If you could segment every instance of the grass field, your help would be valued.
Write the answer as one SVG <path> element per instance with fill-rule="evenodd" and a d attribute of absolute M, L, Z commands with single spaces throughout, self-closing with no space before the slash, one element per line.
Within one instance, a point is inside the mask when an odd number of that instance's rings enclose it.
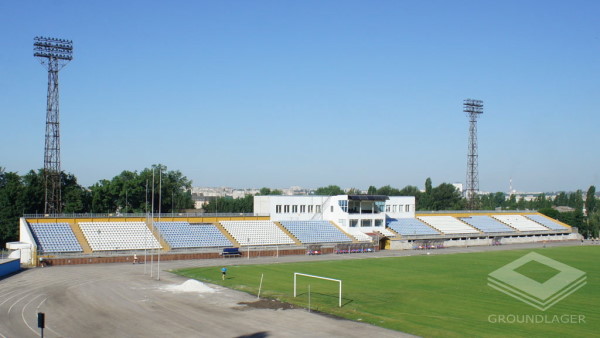
<path fill-rule="evenodd" d="M 228 279 L 222 282 L 219 267 L 183 269 L 175 272 L 181 275 L 255 294 L 258 290 L 261 274 L 264 274 L 261 297 L 273 298 L 308 308 L 308 288 L 310 283 L 311 309 L 333 314 L 342 317 L 422 336 L 581 336 L 598 336 L 600 331 L 600 246 L 575 246 L 526 250 L 502 251 L 476 253 L 343 260 L 281 264 L 228 266 Z M 504 294 L 487 285 L 487 277 L 489 273 L 532 251 L 586 272 L 587 284 L 546 311 L 542 311 Z M 299 297 L 293 298 L 293 272 L 324 276 L 343 280 L 343 306 L 338 308 L 337 283 L 302 277 L 298 278 Z M 542 264 L 530 263 L 520 267 L 517 271 L 541 283 L 550 278 L 557 272 Z M 537 322 L 518 323 L 526 318 Z M 501 315 L 505 316 L 506 322 L 498 322 Z"/>

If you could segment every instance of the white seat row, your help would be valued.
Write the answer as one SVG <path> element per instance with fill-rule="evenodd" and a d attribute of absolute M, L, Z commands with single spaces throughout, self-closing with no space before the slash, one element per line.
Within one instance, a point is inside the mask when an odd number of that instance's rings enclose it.
<path fill-rule="evenodd" d="M 479 231 L 472 227 L 466 224 L 451 216 L 420 216 L 418 218 L 445 234 L 462 234 L 479 233 Z"/>
<path fill-rule="evenodd" d="M 85 237 L 93 251 L 131 250 L 161 248 L 160 244 L 144 222 L 80 222 L 79 225 Z"/>
<path fill-rule="evenodd" d="M 438 231 L 432 228 L 418 219 L 414 218 L 400 218 L 398 219 L 391 219 L 387 226 L 399 234 L 404 236 L 413 235 L 441 235 Z"/>
<path fill-rule="evenodd" d="M 295 244 L 294 240 L 291 238 L 272 221 L 222 221 L 220 222 L 227 231 L 241 246 L 256 245 L 272 245 Z"/>
<path fill-rule="evenodd" d="M 494 218 L 520 231 L 546 231 L 549 229 L 521 215 L 493 215 Z"/>
<path fill-rule="evenodd" d="M 352 240 L 336 227 L 332 225 L 329 221 L 281 221 L 280 223 L 302 243 L 314 243 L 337 242 L 351 242 Z"/>
<path fill-rule="evenodd" d="M 541 215 L 536 214 L 534 215 L 526 215 L 526 217 L 549 228 L 553 230 L 557 230 L 561 231 L 569 229 L 568 228 L 553 220 Z"/>
<path fill-rule="evenodd" d="M 388 237 L 392 237 L 397 235 L 396 234 L 385 228 L 379 228 L 374 231 L 378 231 L 380 232 L 384 235 Z"/>
<path fill-rule="evenodd" d="M 372 238 L 370 236 L 355 228 L 350 227 L 345 229 L 349 232 L 349 234 L 356 238 L 357 240 L 362 242 L 367 241 L 371 242 L 372 240 Z"/>

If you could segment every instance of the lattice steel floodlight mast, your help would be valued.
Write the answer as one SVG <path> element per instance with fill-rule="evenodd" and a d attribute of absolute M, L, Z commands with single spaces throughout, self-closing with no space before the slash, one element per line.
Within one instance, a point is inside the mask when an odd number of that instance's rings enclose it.
<path fill-rule="evenodd" d="M 471 99 L 464 99 L 463 110 L 466 113 L 470 123 L 469 132 L 468 158 L 467 165 L 466 191 L 467 205 L 470 210 L 476 210 L 478 207 L 476 201 L 476 196 L 479 190 L 478 167 L 478 157 L 477 134 L 477 119 L 479 115 L 483 113 L 483 101 Z"/>
<path fill-rule="evenodd" d="M 38 58 L 43 65 L 48 67 L 48 84 L 46 118 L 45 144 L 44 157 L 44 172 L 45 200 L 44 213 L 49 214 L 56 214 L 62 211 L 61 190 L 60 136 L 59 111 L 59 91 L 58 72 L 72 59 L 73 45 L 71 40 L 60 39 L 47 37 L 34 37 L 34 57 Z"/>

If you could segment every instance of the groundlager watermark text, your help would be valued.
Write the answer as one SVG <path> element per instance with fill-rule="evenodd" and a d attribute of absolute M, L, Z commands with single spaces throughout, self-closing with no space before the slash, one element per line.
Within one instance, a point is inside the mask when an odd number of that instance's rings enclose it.
<path fill-rule="evenodd" d="M 586 319 L 585 315 L 579 314 L 559 314 L 555 315 L 543 314 L 492 314 L 488 316 L 488 322 L 495 324 L 586 324 Z"/>

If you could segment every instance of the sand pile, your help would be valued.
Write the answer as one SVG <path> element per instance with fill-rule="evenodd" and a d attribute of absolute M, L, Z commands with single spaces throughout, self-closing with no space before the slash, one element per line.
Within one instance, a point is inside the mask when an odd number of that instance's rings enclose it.
<path fill-rule="evenodd" d="M 183 283 L 179 285 L 171 285 L 166 287 L 167 291 L 180 292 L 185 292 L 206 293 L 212 293 L 216 292 L 216 290 L 203 283 L 199 281 L 190 279 Z"/>

